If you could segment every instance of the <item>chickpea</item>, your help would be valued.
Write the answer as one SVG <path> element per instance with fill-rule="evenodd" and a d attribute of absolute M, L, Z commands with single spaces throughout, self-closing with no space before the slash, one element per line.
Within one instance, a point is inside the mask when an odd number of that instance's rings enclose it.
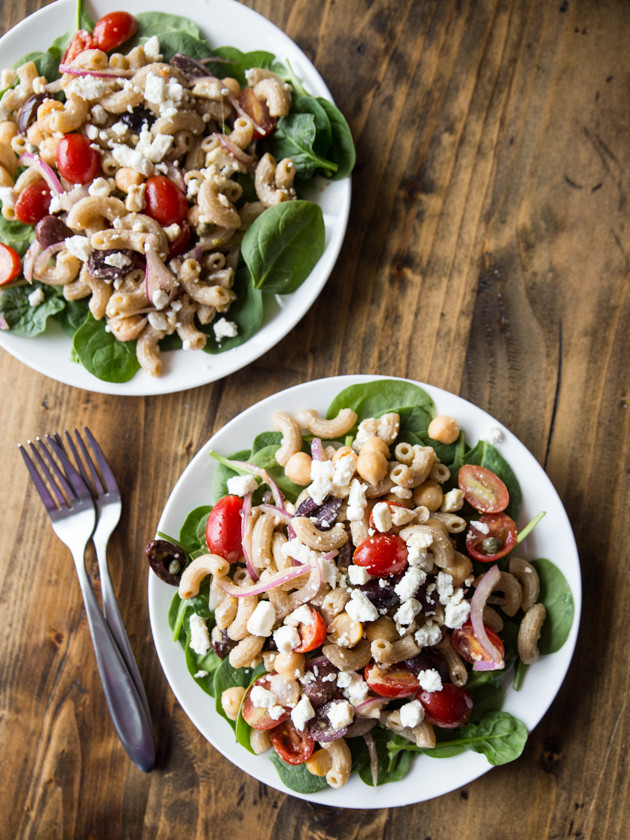
<path fill-rule="evenodd" d="M 460 430 L 457 422 L 455 418 L 447 415 L 439 415 L 430 422 L 428 429 L 428 434 L 430 438 L 445 444 L 450 444 L 455 442 L 459 435 Z"/>
<path fill-rule="evenodd" d="M 305 668 L 305 658 L 304 654 L 293 651 L 289 652 L 281 652 L 277 654 L 274 660 L 274 668 L 277 673 L 288 679 L 293 679 L 304 674 Z"/>
<path fill-rule="evenodd" d="M 424 506 L 430 511 L 438 511 L 443 501 L 443 493 L 440 485 L 437 481 L 431 480 L 427 480 L 422 484 L 415 488 L 413 492 L 413 501 L 416 506 Z"/>
<path fill-rule="evenodd" d="M 388 467 L 387 457 L 381 452 L 374 449 L 366 449 L 362 447 L 357 460 L 357 471 L 361 477 L 371 485 L 376 485 L 384 478 L 387 473 Z"/>
<path fill-rule="evenodd" d="M 243 696 L 245 692 L 245 688 L 241 686 L 233 686 L 223 691 L 221 695 L 221 705 L 227 717 L 231 720 L 236 721 L 238 717 L 238 713 Z"/>
<path fill-rule="evenodd" d="M 313 775 L 321 777 L 325 776 L 328 773 L 332 766 L 332 760 L 329 754 L 323 748 L 314 752 L 306 762 L 307 770 Z"/>
<path fill-rule="evenodd" d="M 306 453 L 301 451 L 295 453 L 290 457 L 285 466 L 285 473 L 287 477 L 296 484 L 300 486 L 308 486 L 311 482 L 311 457 Z"/>

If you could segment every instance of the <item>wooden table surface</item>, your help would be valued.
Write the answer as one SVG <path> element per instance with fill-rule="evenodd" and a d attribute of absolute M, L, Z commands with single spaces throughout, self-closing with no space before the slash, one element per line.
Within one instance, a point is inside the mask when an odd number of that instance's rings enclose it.
<path fill-rule="evenodd" d="M 247 3 L 286 31 L 315 63 L 351 126 L 358 152 L 350 223 L 342 253 L 319 300 L 291 333 L 250 367 L 196 390 L 163 396 L 115 397 L 83 391 L 45 378 L 1 351 L 2 410 L 0 736 L 0 836 L 7 838 L 359 838 L 465 839 L 627 838 L 630 657 L 628 653 L 629 410 L 630 132 L 630 5 L 624 0 L 415 0 L 251 0 Z M 518 759 L 439 799 L 397 809 L 350 811 L 305 803 L 247 778 L 201 738 L 176 701 L 159 664 L 149 628 L 144 544 L 151 538 L 170 490 L 194 454 L 225 422 L 261 398 L 300 382 L 345 372 L 406 376 L 451 390 L 487 410 L 519 437 L 549 474 L 568 511 L 581 556 L 585 601 L 576 653 L 562 690 Z M 17 452 L 17 442 L 78 424 L 88 424 L 106 451 L 124 491 L 124 511 L 110 549 L 112 576 L 151 704 L 158 749 L 156 770 L 144 775 L 129 762 L 114 734 L 97 674 L 82 601 L 69 554 L 54 535 Z M 3 0 L 3 31 L 45 3 L 41 0 Z"/>

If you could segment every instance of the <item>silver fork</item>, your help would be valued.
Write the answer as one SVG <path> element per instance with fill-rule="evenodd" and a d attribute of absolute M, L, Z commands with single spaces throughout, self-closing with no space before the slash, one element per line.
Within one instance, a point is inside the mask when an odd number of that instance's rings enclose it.
<path fill-rule="evenodd" d="M 115 729 L 128 755 L 141 770 L 148 772 L 154 767 L 155 751 L 151 722 L 146 715 L 134 683 L 101 612 L 86 571 L 84 559 L 86 547 L 95 525 L 96 513 L 92 497 L 83 480 L 66 455 L 52 439 L 48 438 L 49 448 L 39 438 L 36 445 L 29 441 L 33 459 L 21 445 L 18 445 L 35 486 L 43 502 L 56 535 L 70 549 L 76 568 L 105 697 Z M 59 464 L 50 451 L 58 458 Z"/>
<path fill-rule="evenodd" d="M 122 508 L 121 495 L 112 470 L 100 446 L 88 428 L 84 426 L 83 431 L 93 455 L 92 459 L 78 429 L 73 430 L 82 458 L 78 454 L 75 444 L 69 432 L 65 431 L 66 443 L 73 456 L 75 464 L 92 495 L 96 508 L 97 521 L 92 537 L 98 564 L 104 616 L 135 684 L 145 710 L 146 716 L 151 720 L 151 714 L 144 687 L 121 615 L 110 576 L 107 559 L 107 546 L 110 537 L 119 522 Z M 64 448 L 61 436 L 55 433 L 54 438 L 59 447 Z"/>

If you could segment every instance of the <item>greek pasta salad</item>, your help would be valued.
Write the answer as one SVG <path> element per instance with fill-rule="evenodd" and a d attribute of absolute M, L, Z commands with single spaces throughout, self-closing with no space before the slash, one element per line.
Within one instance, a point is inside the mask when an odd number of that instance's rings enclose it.
<path fill-rule="evenodd" d="M 57 39 L 46 52 L 32 53 L 1 73 L 0 94 L 0 328 L 28 338 L 43 333 L 52 319 L 72 338 L 72 357 L 102 381 L 126 382 L 142 368 L 157 377 L 163 373 L 162 349 L 202 349 L 213 354 L 229 350 L 250 339 L 263 324 L 265 294 L 294 294 L 323 255 L 326 234 L 321 206 L 308 199 L 318 176 L 331 180 L 346 178 L 356 162 L 353 141 L 345 118 L 329 100 L 308 94 L 289 66 L 267 51 L 242 52 L 234 47 L 211 48 L 194 22 L 174 14 L 112 12 L 93 22 L 79 0 L 75 28 Z"/>
<path fill-rule="evenodd" d="M 261 430 L 248 450 L 229 455 L 211 452 L 217 463 L 210 489 L 217 503 L 192 509 L 177 536 L 159 533 L 145 548 L 151 568 L 158 577 L 177 588 L 167 616 L 174 640 L 181 643 L 191 677 L 214 701 L 217 711 L 234 730 L 237 741 L 253 754 L 268 753 L 286 787 L 304 794 L 343 786 L 354 772 L 369 786 L 399 780 L 407 774 L 414 752 L 445 759 L 469 749 L 484 754 L 493 766 L 518 758 L 529 735 L 524 723 L 501 708 L 506 689 L 517 690 L 540 655 L 558 651 L 567 640 L 574 616 L 573 596 L 563 575 L 550 560 L 528 558 L 523 542 L 545 513 L 541 512 L 524 527 L 516 528 L 523 495 L 513 470 L 489 439 L 470 445 L 457 418 L 439 414 L 429 394 L 411 382 L 382 379 L 348 386 L 332 400 L 325 417 L 311 409 L 272 413 L 273 430 Z"/>

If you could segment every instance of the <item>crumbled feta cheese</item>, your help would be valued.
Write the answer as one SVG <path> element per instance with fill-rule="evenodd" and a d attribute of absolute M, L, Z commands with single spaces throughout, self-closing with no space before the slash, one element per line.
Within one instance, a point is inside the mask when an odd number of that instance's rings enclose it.
<path fill-rule="evenodd" d="M 281 554 L 286 558 L 290 558 L 301 565 L 311 562 L 312 556 L 312 550 L 307 546 L 300 542 L 297 538 L 293 538 L 282 545 L 280 549 Z"/>
<path fill-rule="evenodd" d="M 247 494 L 255 491 L 258 487 L 258 483 L 253 475 L 237 475 L 227 479 L 227 489 L 230 494 L 243 497 Z"/>
<path fill-rule="evenodd" d="M 340 487 L 346 487 L 351 481 L 355 472 L 355 458 L 348 453 L 347 453 L 339 458 L 336 463 L 332 480 L 333 485 Z"/>
<path fill-rule="evenodd" d="M 458 488 L 453 488 L 444 494 L 440 510 L 443 512 L 453 512 L 461 509 L 464 501 L 464 494 L 462 490 Z"/>
<path fill-rule="evenodd" d="M 372 577 L 365 567 L 358 566 L 352 563 L 348 568 L 348 576 L 351 584 L 357 586 L 367 583 Z"/>
<path fill-rule="evenodd" d="M 283 625 L 273 632 L 273 638 L 276 644 L 278 651 L 288 653 L 300 645 L 301 641 L 299 634 L 296 629 L 287 625 Z"/>
<path fill-rule="evenodd" d="M 430 572 L 433 567 L 433 560 L 425 550 L 420 551 L 417 547 L 408 544 L 408 552 L 407 557 L 409 566 L 417 567 L 426 572 Z"/>
<path fill-rule="evenodd" d="M 150 312 L 147 317 L 150 325 L 157 330 L 166 331 L 168 328 L 168 322 L 165 315 L 161 312 Z"/>
<path fill-rule="evenodd" d="M 453 585 L 453 577 L 448 573 L 442 571 L 438 573 L 436 580 L 436 587 L 440 603 L 446 604 L 453 594 L 454 590 Z"/>
<path fill-rule="evenodd" d="M 14 191 L 12 187 L 0 187 L 0 201 L 3 207 L 9 209 L 15 207 L 15 198 Z"/>
<path fill-rule="evenodd" d="M 312 482 L 307 489 L 310 496 L 318 505 L 322 504 L 326 498 L 333 490 L 332 481 L 334 474 L 334 464 L 330 461 L 313 459 L 311 463 L 311 478 Z"/>
<path fill-rule="evenodd" d="M 491 444 L 491 445 L 495 445 L 503 441 L 505 437 L 504 432 L 500 428 L 495 426 L 496 427 L 490 427 L 486 432 L 480 439 L 483 440 Z"/>
<path fill-rule="evenodd" d="M 37 306 L 43 302 L 45 298 L 45 295 L 42 287 L 38 287 L 28 295 L 28 301 L 30 306 L 33 307 Z"/>
<path fill-rule="evenodd" d="M 174 223 L 164 228 L 164 232 L 169 242 L 174 242 L 181 234 L 181 228 L 179 224 Z"/>
<path fill-rule="evenodd" d="M 277 720 L 284 714 L 284 709 L 282 705 L 277 704 L 268 709 L 268 714 L 272 719 Z"/>
<path fill-rule="evenodd" d="M 411 624 L 416 616 L 421 610 L 421 603 L 414 598 L 410 598 L 401 605 L 393 616 L 395 622 L 401 625 L 407 626 Z"/>
<path fill-rule="evenodd" d="M 92 182 L 88 188 L 88 195 L 105 197 L 109 196 L 112 190 L 107 178 L 99 177 Z"/>
<path fill-rule="evenodd" d="M 50 202 L 49 206 L 49 210 L 50 214 L 54 214 L 62 211 L 62 194 L 57 195 L 53 195 Z"/>
<path fill-rule="evenodd" d="M 208 676 L 209 672 L 206 670 L 201 670 L 197 671 L 194 675 L 195 679 L 200 679 Z"/>
<path fill-rule="evenodd" d="M 155 35 L 148 38 L 143 47 L 144 52 L 146 57 L 154 61 L 158 61 L 161 58 L 159 38 Z"/>
<path fill-rule="evenodd" d="M 17 74 L 14 68 L 7 68 L 2 70 L 0 77 L 0 89 L 5 91 L 5 89 L 13 86 L 17 81 Z"/>
<path fill-rule="evenodd" d="M 260 685 L 255 684 L 250 691 L 250 699 L 253 705 L 258 708 L 270 709 L 277 704 L 277 699 L 274 693 Z"/>
<path fill-rule="evenodd" d="M 422 551 L 430 547 L 433 541 L 433 535 L 428 531 L 414 530 L 406 537 L 405 541 L 407 544 L 408 548 L 414 548 L 420 551 Z"/>
<path fill-rule="evenodd" d="M 409 566 L 400 581 L 395 585 L 394 590 L 399 597 L 401 601 L 406 601 L 413 598 L 417 590 L 426 580 L 426 572 L 415 566 Z"/>
<path fill-rule="evenodd" d="M 148 102 L 158 105 L 163 101 L 165 84 L 164 79 L 154 73 L 148 73 L 145 80 L 144 97 Z"/>
<path fill-rule="evenodd" d="M 226 338 L 235 337 L 238 333 L 238 328 L 237 324 L 224 318 L 221 318 L 213 323 L 213 329 L 216 341 L 220 344 L 222 340 Z"/>
<path fill-rule="evenodd" d="M 372 510 L 372 521 L 376 529 L 380 532 L 386 532 L 390 530 L 392 526 L 392 519 L 389 505 L 385 502 L 377 502 Z"/>
<path fill-rule="evenodd" d="M 160 289 L 156 289 L 152 294 L 151 301 L 157 309 L 163 309 L 167 304 L 169 300 L 169 296 L 166 292 Z"/>
<path fill-rule="evenodd" d="M 306 604 L 304 604 L 291 612 L 284 620 L 285 624 L 296 628 L 300 623 L 309 624 L 313 624 L 313 618 L 311 608 Z"/>
<path fill-rule="evenodd" d="M 109 84 L 106 80 L 99 79 L 93 76 L 85 76 L 83 77 L 76 77 L 71 80 L 66 87 L 65 92 L 67 97 L 74 95 L 75 96 L 86 101 L 91 101 L 100 99 L 105 93 L 109 92 Z"/>
<path fill-rule="evenodd" d="M 479 532 L 486 535 L 490 533 L 490 528 L 488 524 L 480 520 L 471 520 L 469 525 Z"/>
<path fill-rule="evenodd" d="M 390 491 L 391 494 L 396 496 L 400 499 L 406 500 L 412 498 L 413 493 L 411 489 L 402 487 L 398 485 L 394 485 Z"/>
<path fill-rule="evenodd" d="M 390 509 L 391 518 L 393 526 L 403 526 L 415 520 L 416 516 L 416 511 L 410 509 L 400 505 L 393 505 Z"/>
<path fill-rule="evenodd" d="M 190 618 L 190 628 L 191 632 L 190 647 L 195 653 L 201 656 L 205 655 L 210 649 L 212 645 L 210 638 L 206 621 L 203 617 L 193 612 Z"/>
<path fill-rule="evenodd" d="M 340 700 L 332 703 L 328 708 L 327 715 L 334 729 L 338 730 L 350 725 L 354 718 L 354 708 L 347 700 Z"/>
<path fill-rule="evenodd" d="M 379 615 L 377 609 L 362 591 L 358 589 L 353 589 L 351 593 L 351 599 L 346 605 L 346 612 L 353 620 L 358 622 L 373 621 L 377 619 Z"/>
<path fill-rule="evenodd" d="M 442 680 L 438 671 L 434 669 L 427 669 L 419 671 L 417 678 L 420 685 L 423 690 L 431 692 L 442 690 Z"/>
<path fill-rule="evenodd" d="M 98 135 L 98 128 L 94 125 L 88 124 L 85 131 L 86 135 L 89 140 L 93 141 L 97 139 Z"/>
<path fill-rule="evenodd" d="M 359 521 L 363 519 L 365 509 L 367 505 L 366 493 L 367 485 L 362 483 L 356 478 L 351 481 L 347 505 L 347 519 L 350 521 Z"/>
<path fill-rule="evenodd" d="M 424 718 L 424 709 L 419 700 L 413 700 L 401 706 L 399 711 L 400 715 L 400 722 L 403 727 L 409 728 L 413 728 L 419 724 Z"/>
<path fill-rule="evenodd" d="M 415 632 L 414 637 L 416 643 L 422 647 L 430 647 L 435 645 L 442 639 L 442 631 L 438 623 L 429 619 L 424 625 Z"/>
<path fill-rule="evenodd" d="M 83 262 L 87 261 L 93 249 L 89 239 L 85 236 L 79 235 L 75 235 L 65 240 L 65 247 L 68 252 Z"/>
<path fill-rule="evenodd" d="M 463 625 L 467 619 L 470 613 L 470 602 L 463 600 L 458 603 L 451 601 L 448 602 L 445 607 L 445 614 L 444 623 L 448 628 L 457 629 Z"/>
<path fill-rule="evenodd" d="M 276 619 L 275 609 L 272 603 L 266 599 L 258 602 L 253 612 L 247 622 L 247 629 L 249 633 L 255 636 L 264 637 L 270 636 Z"/>
<path fill-rule="evenodd" d="M 319 560 L 322 576 L 322 582 L 329 585 L 332 590 L 336 588 L 340 574 L 334 561 L 334 560 L 325 557 L 321 557 Z"/>
<path fill-rule="evenodd" d="M 357 673 L 352 671 L 342 671 L 337 674 L 336 682 L 338 687 L 343 691 L 344 695 L 352 705 L 356 706 L 368 697 L 369 687 L 365 680 Z"/>
<path fill-rule="evenodd" d="M 128 256 L 121 252 L 114 252 L 104 258 L 104 263 L 108 265 L 122 269 L 126 269 L 130 267 L 132 262 Z"/>
<path fill-rule="evenodd" d="M 315 712 L 309 698 L 304 693 L 298 702 L 291 712 L 291 719 L 297 730 L 303 730 L 307 722 L 315 716 Z"/>
<path fill-rule="evenodd" d="M 122 167 L 129 167 L 137 171 L 146 176 L 150 174 L 152 170 L 152 163 L 137 150 L 123 144 L 113 144 L 111 152 L 113 157 Z"/>

